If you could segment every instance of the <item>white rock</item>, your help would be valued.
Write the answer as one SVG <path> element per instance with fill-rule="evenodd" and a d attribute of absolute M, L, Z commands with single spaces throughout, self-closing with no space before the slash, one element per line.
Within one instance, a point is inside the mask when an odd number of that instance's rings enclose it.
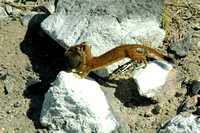
<path fill-rule="evenodd" d="M 3 9 L 0 5 L 0 19 L 7 19 L 8 17 L 7 13 L 5 12 L 4 7 Z"/>
<path fill-rule="evenodd" d="M 5 3 L 14 3 L 14 0 L 5 0 Z"/>
<path fill-rule="evenodd" d="M 160 130 L 159 133 L 199 133 L 200 131 L 200 119 L 195 119 L 195 116 L 191 114 L 190 116 L 186 117 L 182 117 L 182 115 L 180 114 L 172 118 L 172 120 L 167 124 L 165 128 Z"/>
<path fill-rule="evenodd" d="M 164 62 L 159 62 L 156 61 L 148 63 L 148 64 L 146 68 L 144 68 L 144 65 L 141 66 L 134 69 L 133 74 L 133 78 L 135 81 L 137 85 L 139 93 L 142 96 L 146 96 L 144 97 L 150 98 L 154 97 L 160 91 L 159 89 L 165 84 L 167 76 L 170 71 L 173 67 L 171 65 Z"/>
<path fill-rule="evenodd" d="M 119 123 L 117 122 L 112 114 L 103 92 L 102 92 L 99 84 L 94 81 L 90 79 L 78 79 L 74 77 L 72 73 L 60 72 L 57 77 L 55 81 L 53 86 L 49 88 L 48 92 L 45 95 L 45 99 L 43 105 L 42 111 L 41 112 L 40 121 L 43 126 L 48 127 L 52 131 L 60 132 L 83 133 L 89 133 L 93 132 L 104 133 L 109 133 L 116 130 L 119 126 Z"/>
<path fill-rule="evenodd" d="M 200 48 L 200 42 L 198 42 L 197 45 L 198 48 Z"/>
<path fill-rule="evenodd" d="M 12 10 L 12 7 L 10 5 L 6 5 L 6 7 L 5 8 L 8 14 L 11 14 Z"/>
<path fill-rule="evenodd" d="M 13 8 L 12 12 L 10 13 L 13 15 L 20 15 L 20 14 L 22 11 L 21 10 L 17 8 Z"/>
<path fill-rule="evenodd" d="M 134 0 L 128 1 L 120 0 L 116 1 L 116 0 L 105 1 L 83 0 L 82 1 L 76 0 L 73 1 L 69 0 L 59 0 L 56 7 L 56 11 L 45 20 L 41 23 L 41 28 L 62 46 L 62 47 L 67 48 L 74 45 L 79 44 L 84 41 L 87 41 L 90 46 L 92 46 L 92 52 L 94 56 L 98 56 L 119 45 L 124 44 L 140 44 L 147 39 L 152 48 L 156 48 L 163 40 L 165 36 L 165 31 L 160 28 L 162 15 L 163 5 L 160 0 L 148 1 L 138 1 Z M 109 66 L 102 70 L 103 69 L 98 70 L 96 73 L 102 77 L 106 77 L 117 68 L 121 65 L 130 60 L 126 59 Z"/>

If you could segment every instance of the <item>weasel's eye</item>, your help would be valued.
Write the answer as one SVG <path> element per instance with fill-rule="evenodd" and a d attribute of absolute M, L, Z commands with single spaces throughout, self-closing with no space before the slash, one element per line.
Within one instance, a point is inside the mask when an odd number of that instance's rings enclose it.
<path fill-rule="evenodd" d="M 75 51 L 77 51 L 77 48 L 75 48 Z"/>
<path fill-rule="evenodd" d="M 84 45 L 83 48 L 84 51 L 86 49 Z"/>

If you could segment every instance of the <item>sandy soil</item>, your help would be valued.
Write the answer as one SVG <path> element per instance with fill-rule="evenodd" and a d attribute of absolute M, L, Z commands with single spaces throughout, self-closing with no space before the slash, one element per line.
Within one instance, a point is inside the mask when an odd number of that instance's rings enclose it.
<path fill-rule="evenodd" d="M 10 18 L 6 20 L 0 20 L 0 104 L 0 132 L 48 132 L 48 130 L 41 126 L 39 122 L 39 118 L 45 93 L 59 72 L 66 69 L 64 59 L 64 49 L 47 36 L 40 37 L 41 30 L 38 25 L 31 29 L 21 26 L 19 19 L 14 19 Z M 191 87 L 193 80 L 198 79 L 200 80 L 200 45 L 198 48 L 197 44 L 200 40 L 200 32 L 194 28 L 196 24 L 198 25 L 200 21 L 200 3 L 189 2 L 185 3 L 172 2 L 168 1 L 165 16 L 166 21 L 163 25 L 167 33 L 163 45 L 156 49 L 159 51 L 174 58 L 176 62 L 176 70 L 177 70 L 184 75 L 185 79 L 179 92 L 170 100 L 161 105 L 150 100 L 139 95 L 131 75 L 132 68 L 123 73 L 115 79 L 109 80 L 99 80 L 98 82 L 103 85 L 108 84 L 114 87 L 109 87 L 113 92 L 120 107 L 122 112 L 128 120 L 134 127 L 130 131 L 137 132 L 156 132 L 168 122 L 170 121 L 172 117 L 180 113 L 181 103 L 186 99 L 188 95 L 192 95 L 191 91 Z M 173 52 L 169 50 L 169 45 L 182 39 L 183 39 L 183 35 L 187 34 L 189 32 L 193 35 L 191 41 L 192 47 L 186 57 L 182 57 L 178 56 Z M 154 110 L 158 106 L 162 106 L 162 111 L 158 113 Z M 193 15 L 189 18 L 184 18 L 188 10 Z M 188 110 L 187 114 L 193 112 L 198 117 L 194 110 Z M 200 106 L 199 102 L 196 106 Z"/>

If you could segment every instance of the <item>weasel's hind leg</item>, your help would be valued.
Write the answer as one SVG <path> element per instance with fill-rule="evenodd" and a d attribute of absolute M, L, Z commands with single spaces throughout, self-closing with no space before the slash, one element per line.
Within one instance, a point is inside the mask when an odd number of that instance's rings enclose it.
<path fill-rule="evenodd" d="M 129 53 L 129 58 L 133 60 L 139 60 L 144 62 L 145 65 L 145 69 L 147 67 L 147 63 L 146 58 L 142 55 L 144 54 L 140 53 L 135 52 L 135 53 L 130 55 Z"/>

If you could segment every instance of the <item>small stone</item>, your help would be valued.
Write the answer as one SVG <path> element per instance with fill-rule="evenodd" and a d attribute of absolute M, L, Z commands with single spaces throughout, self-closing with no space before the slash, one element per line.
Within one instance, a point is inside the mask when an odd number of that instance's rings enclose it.
<path fill-rule="evenodd" d="M 5 8 L 7 13 L 10 14 L 12 13 L 12 7 L 10 5 L 6 5 L 6 7 Z"/>
<path fill-rule="evenodd" d="M 198 99 L 200 96 L 200 95 L 196 95 L 192 97 L 188 97 L 185 102 L 185 104 L 183 108 L 183 111 L 186 111 L 192 107 L 194 108 L 198 101 Z"/>
<path fill-rule="evenodd" d="M 157 104 L 154 109 L 156 114 L 162 113 L 161 112 L 163 107 L 159 104 Z"/>
<path fill-rule="evenodd" d="M 194 95 L 195 93 L 195 95 L 199 93 L 200 89 L 200 81 L 196 80 L 194 80 L 192 84 L 192 91 Z"/>
<path fill-rule="evenodd" d="M 20 15 L 21 11 L 21 10 L 17 8 L 13 8 L 13 12 L 12 10 L 11 14 L 16 16 Z"/>
<path fill-rule="evenodd" d="M 14 87 L 14 85 L 12 81 L 10 81 L 6 80 L 5 83 L 4 87 L 5 89 L 5 94 L 7 94 L 11 92 L 12 92 L 12 91 Z"/>
<path fill-rule="evenodd" d="M 31 71 L 32 70 L 32 66 L 30 65 L 29 64 L 26 68 L 27 71 Z"/>
<path fill-rule="evenodd" d="M 14 107 L 20 107 L 22 105 L 18 102 L 17 101 L 14 105 Z"/>
<path fill-rule="evenodd" d="M 5 0 L 5 4 L 6 2 L 7 4 L 10 3 L 14 3 L 14 0 Z"/>
<path fill-rule="evenodd" d="M 181 18 L 185 19 L 188 19 L 192 17 L 192 13 L 188 10 L 184 13 L 186 14 Z"/>
<path fill-rule="evenodd" d="M 200 37 L 200 30 L 196 31 L 194 31 L 192 36 L 197 38 Z"/>
<path fill-rule="evenodd" d="M 198 42 L 197 45 L 198 48 L 200 48 L 200 42 Z"/>
<path fill-rule="evenodd" d="M 151 117 L 152 115 L 152 111 L 149 109 L 145 111 L 145 117 Z"/>
<path fill-rule="evenodd" d="M 191 34 L 189 32 L 186 36 L 185 34 L 185 38 L 182 40 L 173 44 L 170 46 L 170 50 L 175 51 L 177 55 L 182 57 L 187 55 L 189 51 L 189 50 L 192 46 L 190 43 L 191 38 Z"/>
<path fill-rule="evenodd" d="M 11 114 L 12 112 L 13 111 L 9 110 L 8 109 L 7 114 Z"/>
<path fill-rule="evenodd" d="M 32 1 L 27 1 L 26 0 L 25 5 L 35 5 L 36 3 Z"/>
<path fill-rule="evenodd" d="M 196 30 L 200 30 L 200 24 L 197 24 L 193 26 L 193 29 Z"/>
<path fill-rule="evenodd" d="M 8 16 L 5 10 L 3 10 L 5 9 L 0 6 L 0 19 L 4 19 L 3 20 L 8 18 Z"/>

